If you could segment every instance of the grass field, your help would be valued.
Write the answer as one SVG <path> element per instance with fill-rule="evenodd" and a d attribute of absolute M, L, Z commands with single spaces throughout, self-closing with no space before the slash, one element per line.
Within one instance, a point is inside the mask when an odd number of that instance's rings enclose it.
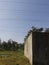
<path fill-rule="evenodd" d="M 23 51 L 19 49 L 18 51 L 0 51 L 0 65 L 30 65 L 28 59 L 25 57 L 24 56 Z"/>

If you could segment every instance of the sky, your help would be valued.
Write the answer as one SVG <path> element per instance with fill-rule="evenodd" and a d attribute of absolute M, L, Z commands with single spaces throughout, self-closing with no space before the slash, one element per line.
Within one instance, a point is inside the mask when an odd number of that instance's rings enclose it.
<path fill-rule="evenodd" d="M 25 36 L 29 30 L 30 30 L 32 26 L 39 27 L 48 28 L 49 26 L 49 0 L 0 0 L 0 38 L 3 40 L 8 41 L 6 40 L 10 39 L 14 40 L 20 43 L 20 42 L 24 42 L 23 41 L 25 37 Z"/>

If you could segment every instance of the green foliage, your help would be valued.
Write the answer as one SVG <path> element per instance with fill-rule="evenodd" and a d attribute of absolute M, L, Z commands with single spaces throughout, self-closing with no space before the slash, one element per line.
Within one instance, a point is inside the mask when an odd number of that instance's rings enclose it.
<path fill-rule="evenodd" d="M 24 49 L 24 45 L 23 44 L 19 44 L 18 42 L 12 40 L 8 40 L 8 42 L 5 41 L 1 42 L 0 43 L 0 51 L 4 51 L 5 50 L 10 51 L 8 50 L 12 51 L 15 51 L 19 49 Z"/>

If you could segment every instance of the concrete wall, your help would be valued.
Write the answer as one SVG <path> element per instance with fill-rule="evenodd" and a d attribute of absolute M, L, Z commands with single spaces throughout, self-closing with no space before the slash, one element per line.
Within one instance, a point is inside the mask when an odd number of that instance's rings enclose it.
<path fill-rule="evenodd" d="M 33 61 L 34 65 L 49 65 L 49 33 L 41 33 L 37 32 L 39 33 L 35 32 L 37 33 L 34 32 L 33 37 L 34 35 L 33 42 L 34 40 L 33 45 L 33 58 L 34 56 L 33 60 L 34 62 Z"/>
<path fill-rule="evenodd" d="M 26 39 L 24 43 L 24 54 L 28 59 L 28 39 Z"/>
<path fill-rule="evenodd" d="M 30 34 L 26 40 L 25 41 L 24 53 L 24 54 L 29 60 L 31 64 L 32 65 L 32 56 L 33 58 L 32 49 L 32 33 L 30 33 Z"/>
<path fill-rule="evenodd" d="M 31 32 L 29 36 L 26 38 L 25 43 L 24 50 L 24 54 L 29 60 L 31 64 L 32 65 L 49 65 L 49 33 L 41 32 L 33 32 L 35 33 Z"/>

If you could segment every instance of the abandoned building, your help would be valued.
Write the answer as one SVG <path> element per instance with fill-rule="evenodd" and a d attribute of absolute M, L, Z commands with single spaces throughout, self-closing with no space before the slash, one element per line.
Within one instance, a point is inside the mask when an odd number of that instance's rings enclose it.
<path fill-rule="evenodd" d="M 32 31 L 29 33 L 28 34 L 24 40 L 24 54 L 29 60 L 31 64 L 32 65 L 49 65 L 49 33 L 45 32 L 34 32 Z"/>

